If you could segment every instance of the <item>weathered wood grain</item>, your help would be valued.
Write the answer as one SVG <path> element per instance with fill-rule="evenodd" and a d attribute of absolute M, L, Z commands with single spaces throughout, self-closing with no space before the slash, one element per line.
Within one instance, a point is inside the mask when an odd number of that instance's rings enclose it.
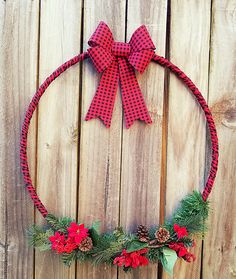
<path fill-rule="evenodd" d="M 142 24 L 146 25 L 157 48 L 157 53 L 166 56 L 189 75 L 209 102 L 217 125 L 220 143 L 220 165 L 215 187 L 210 199 L 213 210 L 209 222 L 209 232 L 203 244 L 199 241 L 194 251 L 198 259 L 194 264 L 177 262 L 174 278 L 189 279 L 235 278 L 236 274 L 236 235 L 235 178 L 236 80 L 236 13 L 236 5 L 234 0 L 169 1 L 165 0 L 147 1 L 122 0 L 118 1 L 64 0 L 6 1 L 1 0 L 0 5 L 0 205 L 0 278 L 72 279 L 129 278 L 169 278 L 154 266 L 135 270 L 127 275 L 113 267 L 93 267 L 89 264 L 73 264 L 71 268 L 64 267 L 57 254 L 36 252 L 35 259 L 33 249 L 29 248 L 25 236 L 25 230 L 34 220 L 34 210 L 28 195 L 24 190 L 19 161 L 19 136 L 25 110 L 37 86 L 60 64 L 88 47 L 87 41 L 101 19 L 106 21 L 111 28 L 116 41 L 128 41 L 134 30 Z M 98 120 L 84 121 L 85 115 L 93 97 L 100 78 L 91 62 L 87 60 L 82 66 L 77 65 L 61 76 L 47 91 L 40 104 L 38 113 L 32 120 L 29 137 L 29 157 L 31 174 L 41 198 L 50 212 L 60 216 L 72 216 L 87 224 L 97 219 L 102 220 L 102 230 L 115 228 L 119 223 L 129 230 L 134 230 L 137 224 L 158 224 L 162 215 L 170 216 L 183 196 L 192 190 L 203 188 L 210 156 L 207 142 L 204 116 L 189 92 L 172 74 L 166 77 L 162 68 L 151 63 L 143 75 L 136 74 L 153 121 L 153 125 L 147 126 L 137 120 L 129 130 L 124 127 L 120 94 L 118 89 L 110 130 Z M 36 221 L 42 223 L 42 218 L 37 212 Z M 167 12 L 170 18 L 167 26 Z"/>
<path fill-rule="evenodd" d="M 18 278 L 25 279 L 32 278 L 33 274 L 33 249 L 28 247 L 25 230 L 33 221 L 34 212 L 32 204 L 24 188 L 24 185 L 20 171 L 19 156 L 19 145 L 21 124 L 22 124 L 25 110 L 31 98 L 32 93 L 36 88 L 37 73 L 38 25 L 38 1 L 26 1 L 22 2 L 16 1 L 0 2 L 0 105 L 0 179 L 0 274 L 0 278 L 5 279 Z M 29 136 L 29 163 L 33 181 L 35 176 L 35 138 L 36 132 L 34 117 Z"/>
<path fill-rule="evenodd" d="M 176 208 L 183 197 L 194 189 L 202 190 L 204 183 L 205 136 L 206 138 L 204 115 L 192 95 L 175 76 L 170 75 L 169 84 L 169 101 L 167 151 L 167 168 L 166 191 L 166 216 L 169 217 Z M 196 84 L 204 96 L 207 97 L 208 83 L 209 40 L 210 34 L 210 23 L 211 1 L 196 1 L 189 3 L 189 1 L 182 0 L 180 1 L 171 1 L 170 8 L 169 59 L 184 71 Z M 191 265 L 179 260 L 175 267 L 175 274 L 174 278 L 200 278 L 201 266 L 201 240 L 194 250 L 197 260 Z M 166 272 L 162 278 L 167 278 Z"/>
<path fill-rule="evenodd" d="M 221 1 L 217 0 L 213 1 L 212 14 L 211 47 L 209 93 L 209 103 L 216 121 L 220 147 L 220 155 L 218 176 L 210 199 L 212 208 L 212 213 L 209 220 L 210 230 L 204 243 L 203 266 L 203 278 L 211 279 L 213 278 L 232 279 L 236 277 L 236 206 L 235 202 L 236 196 L 235 186 L 236 176 L 235 174 L 236 164 L 235 158 L 236 154 L 236 63 L 235 57 L 236 53 L 236 1 Z"/>
<path fill-rule="evenodd" d="M 122 111 L 119 92 L 118 90 L 113 113 L 112 122 L 110 129 L 105 128 L 104 124 L 96 118 L 85 123 L 84 119 L 97 87 L 100 78 L 90 60 L 85 62 L 83 68 L 83 74 L 81 128 L 80 161 L 80 178 L 78 206 L 78 215 L 80 220 L 89 224 L 94 220 L 98 219 L 102 221 L 102 229 L 113 229 L 118 225 L 119 213 L 120 166 L 121 145 Z M 83 47 L 85 51 L 88 48 L 87 41 L 95 30 L 100 20 L 105 21 L 111 29 L 116 40 L 123 41 L 125 32 L 125 0 L 117 2 L 100 0 L 95 2 L 90 0 L 84 0 L 84 32 Z M 116 268 L 111 268 L 103 266 L 99 267 L 92 267 L 90 264 L 78 266 L 77 278 L 117 278 L 117 273 Z"/>
<path fill-rule="evenodd" d="M 5 210 L 6 212 L 5 203 L 6 197 L 5 190 L 4 192 L 5 188 L 4 182 L 5 183 L 2 178 L 3 176 L 3 171 L 4 169 L 3 164 L 5 164 L 4 160 L 0 159 L 1 171 L 0 169 L 1 179 L 1 184 L 0 199 L 3 205 L 3 207 L 1 207 L 0 222 L 1 231 L 0 238 L 1 243 L 0 258 L 0 278 L 4 278 L 4 273 L 8 272 L 5 266 L 6 252 L 7 247 L 6 246 L 7 242 L 6 235 L 6 230 L 2 230 L 5 226 L 6 222 L 6 218 Z M 0 19 L 1 17 L 0 24 L 0 42 L 3 42 L 4 36 L 3 30 L 4 26 L 4 22 L 3 18 L 5 18 L 5 4 L 4 2 L 0 2 Z M 4 53 L 5 51 L 3 47 L 3 43 L 1 43 L 0 48 L 0 64 L 1 70 L 4 66 Z M 0 85 L 1 83 L 0 91 L 0 96 L 3 96 L 4 86 L 5 73 L 2 71 L 0 75 Z M 4 150 L 5 140 L 1 134 L 0 147 L 0 158 L 4 158 Z M 2 108 L 0 111 L 1 126 L 4 127 L 5 117 L 5 109 Z M 1 102 L 3 102 L 2 98 L 1 97 Z"/>
<path fill-rule="evenodd" d="M 135 230 L 138 224 L 153 225 L 159 223 L 160 190 L 160 186 L 162 138 L 162 121 L 163 107 L 164 85 L 164 72 L 162 68 L 152 62 L 148 67 L 143 75 L 136 74 L 149 111 L 153 121 L 152 125 L 147 125 L 137 120 L 130 129 L 126 129 L 123 125 L 122 152 L 121 187 L 120 214 L 120 224 L 129 230 Z M 128 1 L 127 26 L 127 40 L 128 42 L 132 34 L 140 25 L 145 24 L 157 48 L 157 54 L 165 55 L 167 3 L 165 0 L 159 1 L 150 1 L 148 6 L 145 1 Z M 139 269 L 127 275 L 120 271 L 119 278 L 157 278 L 157 266 L 152 265 L 147 268 Z"/>
<path fill-rule="evenodd" d="M 78 126 L 79 104 L 79 65 L 76 65 L 61 76 L 48 88 L 47 93 L 43 96 L 39 105 L 38 128 L 38 154 L 37 188 L 40 196 L 50 212 L 58 216 L 67 216 L 76 217 L 77 199 L 77 180 L 78 158 Z M 80 52 L 81 16 L 81 1 L 49 1 L 41 0 L 40 38 L 39 77 L 40 83 L 57 67 Z M 60 257 L 51 253 L 36 253 L 35 278 L 75 278 L 75 263 L 69 269 L 61 263 Z M 37 219 L 40 223 L 43 218 L 38 216 Z"/>

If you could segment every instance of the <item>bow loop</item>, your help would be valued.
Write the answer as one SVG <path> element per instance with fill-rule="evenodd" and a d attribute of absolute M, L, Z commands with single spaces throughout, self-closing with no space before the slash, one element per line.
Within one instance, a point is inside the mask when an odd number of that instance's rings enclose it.
<path fill-rule="evenodd" d="M 101 21 L 95 31 L 90 38 L 88 42 L 89 46 L 93 47 L 100 46 L 107 50 L 107 51 L 111 51 L 111 50 L 114 40 L 111 30 L 105 22 Z"/>
<path fill-rule="evenodd" d="M 113 55 L 105 49 L 99 46 L 97 46 L 88 49 L 88 53 L 93 62 L 94 65 L 96 69 L 99 73 L 104 71 L 112 62 L 114 59 Z"/>
<path fill-rule="evenodd" d="M 154 51 L 155 50 L 155 46 L 147 30 L 146 26 L 142 25 L 137 29 L 136 30 L 131 37 L 129 43 L 131 46 L 132 52 L 138 52 L 142 50 L 149 49 Z"/>

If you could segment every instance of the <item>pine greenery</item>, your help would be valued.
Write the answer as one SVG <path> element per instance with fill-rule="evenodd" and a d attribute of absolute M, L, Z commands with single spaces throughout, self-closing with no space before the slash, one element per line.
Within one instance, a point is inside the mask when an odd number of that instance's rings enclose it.
<path fill-rule="evenodd" d="M 86 252 L 81 252 L 78 248 L 69 253 L 65 253 L 61 254 L 62 262 L 69 267 L 73 261 L 78 260 L 79 262 L 90 261 L 96 265 L 104 263 L 107 264 L 112 265 L 115 257 L 120 256 L 124 248 L 128 254 L 145 248 L 149 249 L 146 256 L 151 263 L 156 263 L 162 259 L 162 251 L 169 248 L 168 244 L 172 242 L 176 243 L 179 242 L 183 243 L 186 248 L 194 246 L 192 237 L 195 235 L 203 236 L 206 231 L 206 222 L 209 212 L 209 203 L 202 200 L 201 193 L 194 191 L 193 193 L 186 196 L 182 201 L 170 220 L 166 221 L 162 226 L 152 226 L 149 230 L 149 239 L 155 242 L 149 244 L 145 242 L 141 242 L 136 234 L 137 233 L 127 233 L 120 227 L 116 228 L 114 231 L 102 233 L 100 231 L 100 221 L 95 221 L 89 229 L 89 236 L 92 238 L 93 248 Z M 40 251 L 51 250 L 51 244 L 49 237 L 54 235 L 56 231 L 66 235 L 68 234 L 67 228 L 70 227 L 71 222 L 76 222 L 72 219 L 67 217 L 58 218 L 51 214 L 46 215 L 47 226 L 42 227 L 34 224 L 28 231 L 29 244 L 39 249 Z M 164 244 L 159 242 L 159 244 L 155 234 L 160 227 L 166 228 L 170 234 L 170 238 Z M 174 224 L 177 224 L 181 227 L 186 227 L 188 235 L 179 240 L 174 230 Z M 131 267 L 126 267 L 124 271 L 130 271 Z"/>
<path fill-rule="evenodd" d="M 28 238 L 29 240 L 29 244 L 34 247 L 36 247 L 41 251 L 51 250 L 51 244 L 48 238 L 54 234 L 54 231 L 51 229 L 49 229 L 45 231 L 44 229 L 37 225 L 33 225 L 27 232 Z"/>
<path fill-rule="evenodd" d="M 96 245 L 93 250 L 93 263 L 97 265 L 103 263 L 112 264 L 113 260 L 113 256 L 114 257 L 122 252 L 122 250 L 126 243 L 128 243 L 130 239 L 131 239 L 129 235 L 125 234 L 123 230 L 121 228 L 117 228 L 113 233 L 105 233 L 101 235 L 100 236 Z"/>
<path fill-rule="evenodd" d="M 157 263 L 159 261 L 160 257 L 160 250 L 158 249 L 154 249 L 152 248 L 148 250 L 148 255 L 147 253 L 148 258 L 151 263 Z"/>
<path fill-rule="evenodd" d="M 48 214 L 45 219 L 53 229 L 60 232 L 65 233 L 67 232 L 67 228 L 69 227 L 71 222 L 75 222 L 74 221 L 72 218 L 66 217 L 58 218 L 51 214 Z"/>
<path fill-rule="evenodd" d="M 77 259 L 76 251 L 72 251 L 71 253 L 63 253 L 62 255 L 62 259 L 63 263 L 67 266 L 70 266 L 72 263 L 73 262 Z"/>
<path fill-rule="evenodd" d="M 202 198 L 202 196 L 200 192 L 194 191 L 193 193 L 186 196 L 181 202 L 179 207 L 174 214 L 171 221 L 171 224 L 177 223 L 179 226 L 183 226 L 187 227 L 189 233 L 195 235 L 199 235 L 204 236 L 205 233 L 207 229 L 206 222 L 207 219 L 209 214 L 209 202 L 207 201 L 205 202 Z"/>
<path fill-rule="evenodd" d="M 158 229 L 158 227 L 156 226 L 152 226 L 151 228 L 150 226 L 149 233 L 149 237 L 150 239 L 154 239 L 155 238 L 155 234 Z"/>

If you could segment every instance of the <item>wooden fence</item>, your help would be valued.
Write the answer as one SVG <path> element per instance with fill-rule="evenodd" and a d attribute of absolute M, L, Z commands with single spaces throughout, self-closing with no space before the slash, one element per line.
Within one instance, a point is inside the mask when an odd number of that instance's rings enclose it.
<path fill-rule="evenodd" d="M 0 278 L 38 279 L 109 278 L 168 278 L 158 265 L 141 269 L 127 275 L 115 268 L 102 267 L 96 268 L 89 265 L 72 264 L 71 268 L 64 267 L 55 254 L 34 252 L 27 244 L 25 229 L 35 221 L 41 224 L 42 218 L 34 209 L 23 184 L 19 162 L 19 136 L 25 110 L 38 85 L 58 66 L 68 59 L 88 48 L 87 41 L 101 19 L 108 23 L 118 41 L 128 40 L 135 29 L 142 24 L 146 25 L 157 48 L 157 53 L 168 58 L 182 69 L 197 85 L 207 100 L 215 118 L 220 142 L 220 164 L 214 191 L 211 197 L 212 210 L 209 223 L 209 232 L 204 242 L 199 241 L 195 250 L 198 259 L 192 264 L 177 262 L 174 278 L 230 279 L 236 277 L 236 226 L 236 196 L 235 192 L 236 152 L 236 0 L 201 0 L 197 1 L 179 0 L 122 0 L 116 1 L 94 0 L 0 0 L 0 178 Z M 85 122 L 84 118 L 100 78 L 92 64 L 87 61 L 83 64 L 75 66 L 60 77 L 43 96 L 31 126 L 29 141 L 30 168 L 38 192 L 49 211 L 58 215 L 66 215 L 78 218 L 89 224 L 96 219 L 102 220 L 103 228 L 109 229 L 121 224 L 128 229 L 133 229 L 136 224 L 157 224 L 172 213 L 183 196 L 194 189 L 202 189 L 209 165 L 208 136 L 203 114 L 190 93 L 177 78 L 153 62 L 138 79 L 154 123 L 150 127 L 137 121 L 128 131 L 123 125 L 120 91 L 117 95 L 111 128 L 107 130 L 99 120 Z"/>

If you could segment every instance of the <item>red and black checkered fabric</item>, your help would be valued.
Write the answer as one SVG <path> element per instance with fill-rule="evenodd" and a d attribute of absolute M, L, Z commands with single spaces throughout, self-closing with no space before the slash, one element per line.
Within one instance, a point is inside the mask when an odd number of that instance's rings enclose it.
<path fill-rule="evenodd" d="M 147 109 L 144 99 L 135 75 L 135 70 L 143 73 L 153 57 L 155 47 L 147 30 L 144 25 L 140 26 L 133 34 L 129 42 L 130 43 L 115 42 L 111 31 L 107 25 L 101 21 L 97 28 L 91 37 L 88 44 L 92 47 L 88 49 L 88 53 L 94 64 L 97 71 L 103 73 L 100 82 L 85 119 L 88 120 L 95 118 L 100 118 L 104 123 L 106 127 L 110 127 L 117 88 L 119 80 L 121 84 L 124 115 L 127 129 L 131 126 L 135 120 L 139 119 L 147 123 L 153 123 Z"/>

